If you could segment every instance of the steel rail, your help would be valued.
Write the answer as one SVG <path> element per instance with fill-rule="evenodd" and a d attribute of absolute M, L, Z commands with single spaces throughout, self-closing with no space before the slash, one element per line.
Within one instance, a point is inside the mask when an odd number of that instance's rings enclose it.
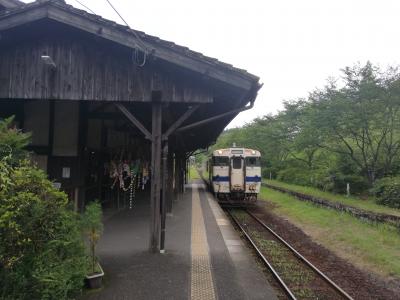
<path fill-rule="evenodd" d="M 353 298 L 342 289 L 328 277 L 323 273 L 315 266 L 303 256 L 287 242 L 280 236 L 276 233 L 268 226 L 252 213 L 246 210 L 246 212 L 264 228 L 266 229 L 275 237 L 281 242 L 298 257 L 298 258 L 312 269 L 342 296 L 346 299 L 353 300 Z"/>
<path fill-rule="evenodd" d="M 237 219 L 233 216 L 230 210 L 226 210 L 229 215 L 234 222 L 249 242 L 257 253 L 259 257 L 270 271 L 289 298 L 293 300 L 298 300 L 282 279 L 273 267 L 259 249 L 256 245 L 251 238 L 240 224 Z"/>

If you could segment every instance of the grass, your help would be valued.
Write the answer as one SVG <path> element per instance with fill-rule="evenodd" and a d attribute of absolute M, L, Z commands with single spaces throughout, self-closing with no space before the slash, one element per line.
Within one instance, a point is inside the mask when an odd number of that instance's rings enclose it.
<path fill-rule="evenodd" d="M 196 168 L 194 167 L 196 166 L 190 166 L 189 171 L 189 178 L 192 180 L 201 179 L 199 174 Z"/>
<path fill-rule="evenodd" d="M 315 206 L 310 203 L 299 201 L 292 196 L 263 187 L 261 190 L 261 198 L 266 199 L 274 204 L 273 210 L 276 214 L 288 219 L 294 224 L 300 228 L 314 240 L 360 268 L 380 275 L 389 278 L 395 278 L 400 279 L 400 235 L 398 229 L 386 224 L 372 224 L 356 219 L 348 214 L 322 208 Z"/>
<path fill-rule="evenodd" d="M 206 180 L 207 179 L 209 178 L 209 173 L 207 169 L 206 168 L 202 170 L 203 176 Z"/>
<path fill-rule="evenodd" d="M 202 173 L 202 175 L 205 180 L 208 180 L 209 176 L 209 174 L 207 168 L 203 167 L 205 166 L 200 166 L 198 170 Z"/>
<path fill-rule="evenodd" d="M 382 213 L 400 216 L 400 209 L 391 208 L 384 206 L 376 204 L 374 198 L 370 197 L 366 199 L 362 199 L 354 196 L 347 197 L 344 195 L 336 194 L 322 191 L 316 188 L 296 185 L 282 182 L 275 180 L 264 180 L 264 182 L 275 186 L 285 188 L 293 191 L 326 199 L 330 201 L 342 203 L 348 205 L 362 209 L 377 213 Z"/>

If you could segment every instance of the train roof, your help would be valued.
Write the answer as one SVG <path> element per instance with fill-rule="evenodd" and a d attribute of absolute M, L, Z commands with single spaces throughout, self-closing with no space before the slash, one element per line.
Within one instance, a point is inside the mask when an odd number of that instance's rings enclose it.
<path fill-rule="evenodd" d="M 230 148 L 218 149 L 214 150 L 212 154 L 214 156 L 218 156 L 235 155 L 242 155 L 257 156 L 261 156 L 261 155 L 260 151 L 253 149 L 241 147 L 236 147 L 234 148 Z"/>

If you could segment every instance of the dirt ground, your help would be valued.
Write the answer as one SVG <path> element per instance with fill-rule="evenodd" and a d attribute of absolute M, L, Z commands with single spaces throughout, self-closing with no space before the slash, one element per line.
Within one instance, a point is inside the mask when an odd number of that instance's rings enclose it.
<path fill-rule="evenodd" d="M 389 281 L 359 269 L 354 266 L 349 262 L 337 256 L 332 252 L 315 242 L 300 229 L 292 224 L 287 220 L 274 214 L 270 209 L 272 204 L 259 201 L 258 206 L 249 210 L 259 217 L 269 226 L 286 240 L 303 255 L 355 299 L 365 300 L 366 299 L 400 299 L 400 280 L 393 280 Z"/>

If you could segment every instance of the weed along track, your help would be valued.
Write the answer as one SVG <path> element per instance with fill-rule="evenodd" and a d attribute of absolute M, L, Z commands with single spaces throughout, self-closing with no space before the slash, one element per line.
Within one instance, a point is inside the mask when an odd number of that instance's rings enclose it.
<path fill-rule="evenodd" d="M 255 250 L 261 259 L 290 299 L 354 299 L 343 290 L 313 265 L 277 234 L 254 215 L 246 210 L 234 209 L 228 209 L 227 212 L 240 230 Z"/>
<path fill-rule="evenodd" d="M 384 223 L 400 228 L 400 216 L 383 213 L 379 213 L 341 203 L 332 201 L 319 197 L 307 194 L 302 193 L 285 188 L 265 183 L 262 183 L 262 186 L 283 193 L 288 194 L 295 197 L 296 199 L 309 202 L 319 206 L 344 212 L 348 213 L 353 216 L 359 219 L 363 220 L 367 220 L 371 222 Z"/>

